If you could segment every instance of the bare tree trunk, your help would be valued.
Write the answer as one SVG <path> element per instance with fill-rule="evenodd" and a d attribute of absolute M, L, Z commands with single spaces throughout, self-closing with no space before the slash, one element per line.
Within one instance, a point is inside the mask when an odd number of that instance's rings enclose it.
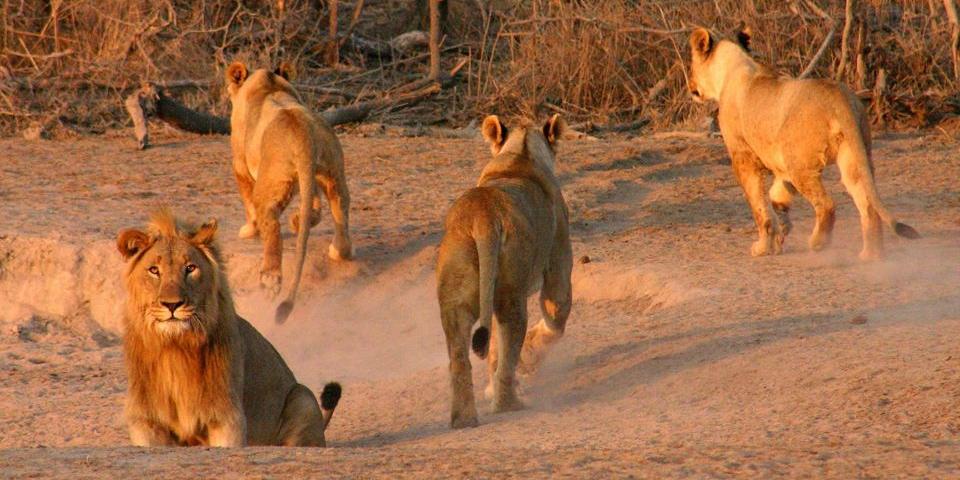
<path fill-rule="evenodd" d="M 835 78 L 837 81 L 841 81 L 845 72 L 848 56 L 849 42 L 854 19 L 854 11 L 856 7 L 856 0 L 846 0 L 844 26 L 841 41 L 841 52 L 839 65 L 838 65 Z"/>
<path fill-rule="evenodd" d="M 440 23 L 439 3 L 443 0 L 429 0 L 430 14 L 430 39 L 429 43 L 430 57 L 430 69 L 429 78 L 434 81 L 438 81 L 440 73 L 440 32 L 441 28 Z"/>
<path fill-rule="evenodd" d="M 960 20 L 958 17 L 957 7 L 954 0 L 943 0 L 948 19 L 952 27 L 951 42 L 951 46 L 950 50 L 953 63 L 955 81 L 960 79 L 960 52 L 957 51 L 960 46 Z"/>
<path fill-rule="evenodd" d="M 329 66 L 335 66 L 339 64 L 339 50 L 340 44 L 337 37 L 338 23 L 338 0 L 329 0 L 329 6 L 330 10 L 329 15 L 329 22 L 328 45 L 327 56 L 326 61 Z"/>

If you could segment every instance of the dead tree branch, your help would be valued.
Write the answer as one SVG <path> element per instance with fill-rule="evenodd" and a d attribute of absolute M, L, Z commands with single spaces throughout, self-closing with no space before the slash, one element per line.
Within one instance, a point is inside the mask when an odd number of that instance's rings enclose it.
<path fill-rule="evenodd" d="M 856 6 L 856 0 L 846 0 L 844 24 L 841 39 L 841 52 L 840 59 L 835 78 L 837 81 L 841 81 L 845 71 L 849 53 L 849 38 L 852 31 L 853 22 L 855 18 L 854 13 Z"/>
<path fill-rule="evenodd" d="M 960 80 L 960 17 L 958 17 L 958 12 L 956 4 L 954 0 L 943 0 L 948 19 L 952 27 L 951 42 L 950 49 L 953 65 L 955 80 Z"/>
<path fill-rule="evenodd" d="M 149 146 L 148 119 L 155 117 L 184 131 L 202 134 L 230 134 L 230 119 L 192 110 L 165 94 L 164 88 L 156 84 L 146 84 L 125 99 L 125 108 L 134 123 L 134 132 L 141 150 Z M 362 121 L 374 111 L 402 104 L 411 105 L 431 96 L 454 84 L 455 77 L 468 61 L 465 57 L 448 73 L 441 75 L 439 81 L 417 81 L 396 89 L 392 95 L 330 110 L 320 113 L 320 117 L 331 125 L 336 125 Z M 337 89 L 325 89 L 337 94 L 343 94 Z M 306 88 L 323 89 L 326 87 L 315 87 L 306 86 Z"/>
<path fill-rule="evenodd" d="M 831 16 L 817 6 L 814 2 L 807 0 L 806 3 L 817 15 L 826 20 L 831 24 L 830 28 L 823 42 L 816 53 L 807 66 L 797 78 L 806 78 L 811 75 L 833 41 L 836 31 L 838 25 Z"/>

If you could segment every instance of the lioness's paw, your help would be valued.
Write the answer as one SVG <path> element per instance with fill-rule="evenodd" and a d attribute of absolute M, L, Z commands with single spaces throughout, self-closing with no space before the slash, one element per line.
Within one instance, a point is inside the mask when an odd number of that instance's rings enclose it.
<path fill-rule="evenodd" d="M 351 244 L 348 243 L 344 246 L 337 247 L 334 243 L 331 243 L 328 248 L 328 257 L 332 259 L 337 261 L 346 260 L 353 258 L 354 254 L 354 250 Z"/>
<path fill-rule="evenodd" d="M 814 234 L 816 235 L 811 236 L 808 243 L 810 250 L 815 251 L 819 251 L 824 249 L 829 243 L 829 238 L 823 235 L 818 235 Z"/>
<path fill-rule="evenodd" d="M 757 241 L 752 244 L 751 249 L 751 255 L 755 257 L 769 255 L 774 253 L 771 242 L 763 241 Z"/>
<path fill-rule="evenodd" d="M 877 250 L 872 250 L 863 249 L 859 254 L 859 259 L 863 261 L 869 261 L 878 260 L 882 258 L 882 253 Z"/>
<path fill-rule="evenodd" d="M 271 298 L 275 297 L 280 293 L 281 281 L 281 275 L 278 269 L 277 271 L 265 271 L 260 273 L 260 285 Z"/>
<path fill-rule="evenodd" d="M 238 234 L 239 238 L 244 239 L 249 239 L 255 237 L 257 234 L 257 230 L 256 226 L 252 223 L 247 223 L 241 227 Z"/>
<path fill-rule="evenodd" d="M 473 414 L 462 414 L 454 413 L 451 420 L 451 428 L 455 429 L 459 429 L 473 427 L 477 427 L 479 423 L 476 412 L 471 413 Z"/>
<path fill-rule="evenodd" d="M 506 397 L 495 400 L 493 404 L 492 411 L 495 413 L 500 413 L 521 410 L 525 408 L 525 404 L 514 396 L 506 396 Z"/>

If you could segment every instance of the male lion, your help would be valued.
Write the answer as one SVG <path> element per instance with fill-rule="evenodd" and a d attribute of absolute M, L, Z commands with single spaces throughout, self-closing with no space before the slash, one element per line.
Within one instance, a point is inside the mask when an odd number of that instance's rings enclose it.
<path fill-rule="evenodd" d="M 759 239 L 752 245 L 751 253 L 755 256 L 780 253 L 784 239 L 791 229 L 788 213 L 793 192 L 799 191 L 815 208 L 816 223 L 808 246 L 816 252 L 829 244 L 834 223 L 834 204 L 822 185 L 821 172 L 826 165 L 836 162 L 840 169 L 842 181 L 860 213 L 864 246 L 859 257 L 865 260 L 879 257 L 883 251 L 881 219 L 899 235 L 911 239 L 920 237 L 915 229 L 897 221 L 881 203 L 874 183 L 869 126 L 862 104 L 846 87 L 833 81 L 818 79 L 798 79 L 779 77 L 754 61 L 745 49 L 749 41 L 748 31 L 738 34 L 739 44 L 719 38 L 704 28 L 698 28 L 690 36 L 692 59 L 690 67 L 689 89 L 696 100 L 717 100 L 719 104 L 719 125 L 737 177 L 750 204 L 759 233 Z M 775 178 L 769 192 L 777 222 L 771 221 L 770 204 L 763 192 L 766 171 L 772 171 Z"/>
<path fill-rule="evenodd" d="M 445 233 L 440 246 L 437 271 L 439 304 L 448 350 L 452 391 L 451 427 L 460 428 L 478 425 L 468 350 L 472 326 L 479 318 L 479 327 L 473 336 L 473 350 L 483 359 L 491 342 L 491 316 L 496 315 L 495 342 L 500 345 L 496 354 L 491 353 L 490 367 L 494 412 L 523 408 L 515 390 L 515 371 L 517 367 L 533 370 L 548 346 L 562 336 L 570 310 L 572 255 L 569 237 L 567 208 L 554 172 L 555 146 L 566 125 L 556 114 L 540 129 L 525 125 L 510 131 L 496 116 L 489 116 L 483 121 L 482 132 L 495 157 L 483 170 L 477 186 L 467 191 L 455 201 L 445 219 Z M 527 332 L 527 297 L 539 289 L 543 320 Z"/>
<path fill-rule="evenodd" d="M 312 392 L 298 382 L 279 354 L 268 341 L 235 311 L 220 252 L 213 239 L 217 228 L 214 219 L 198 227 L 176 221 L 167 211 L 155 212 L 146 232 L 134 229 L 121 231 L 116 244 L 127 263 L 124 277 L 126 290 L 124 350 L 129 380 L 126 414 L 131 442 L 137 446 L 184 445 L 234 446 L 259 445 L 325 446 L 324 433 L 340 397 L 341 389 L 337 383 L 326 384 L 321 395 L 321 408 Z"/>
<path fill-rule="evenodd" d="M 281 67 L 276 74 L 260 68 L 250 75 L 244 63 L 234 62 L 226 70 L 226 80 L 232 104 L 231 123 L 231 145 L 233 153 L 233 167 L 245 209 L 247 222 L 239 232 L 240 238 L 250 238 L 259 233 L 264 243 L 264 255 L 260 276 L 261 285 L 274 296 L 280 292 L 282 249 L 279 218 L 295 190 L 299 190 L 300 202 L 299 212 L 291 217 L 291 227 L 297 233 L 296 270 L 294 283 L 287 297 L 277 308 L 276 321 L 281 324 L 291 312 L 300 281 L 305 259 L 309 229 L 319 223 L 321 205 L 315 189 L 321 188 L 328 199 L 335 224 L 335 236 L 328 253 L 332 259 L 350 258 L 353 253 L 348 228 L 349 195 L 345 178 L 342 149 L 334 131 L 324 120 L 313 115 L 302 103 L 297 93 L 287 80 L 289 72 Z"/>

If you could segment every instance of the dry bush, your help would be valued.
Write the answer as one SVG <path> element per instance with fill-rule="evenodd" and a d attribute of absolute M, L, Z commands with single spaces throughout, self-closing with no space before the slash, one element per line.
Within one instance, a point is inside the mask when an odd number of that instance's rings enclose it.
<path fill-rule="evenodd" d="M 842 0 L 790 0 L 786 1 L 726 0 L 669 2 L 661 0 L 449 0 L 449 17 L 444 44 L 447 65 L 457 62 L 459 56 L 470 57 L 461 85 L 411 109 L 380 112 L 379 119 L 401 123 L 463 123 L 487 113 L 539 115 L 562 111 L 572 122 L 627 123 L 644 117 L 658 128 L 672 128 L 701 119 L 706 109 L 690 102 L 686 90 L 687 34 L 699 24 L 729 35 L 742 20 L 754 30 L 753 51 L 759 60 L 784 73 L 797 76 L 806 66 L 832 29 L 837 37 L 813 72 L 815 76 L 837 77 L 844 6 Z M 36 125 L 55 131 L 94 133 L 127 125 L 121 99 L 143 81 L 188 81 L 175 94 L 189 106 L 224 115 L 228 107 L 221 93 L 221 72 L 226 62 L 238 57 L 258 66 L 274 65 L 281 56 L 299 66 L 301 81 L 318 87 L 305 93 L 315 109 L 355 102 L 425 74 L 426 60 L 415 57 L 400 61 L 341 51 L 341 58 L 351 69 L 330 69 L 323 63 L 327 36 L 326 0 L 286 0 L 282 14 L 277 1 L 215 0 L 188 1 L 160 0 L 0 0 L 0 135 L 10 135 Z M 842 78 L 870 102 L 874 121 L 889 126 L 928 126 L 957 111 L 958 101 L 951 52 L 951 28 L 941 0 L 858 0 L 846 64 Z M 357 29 L 364 37 L 386 39 L 412 28 L 412 13 L 423 0 L 367 0 Z M 340 0 L 342 32 L 356 0 Z"/>
<path fill-rule="evenodd" d="M 688 55 L 687 36 L 694 26 L 704 26 L 731 37 L 742 21 L 754 31 L 753 52 L 760 61 L 787 75 L 799 75 L 812 59 L 831 29 L 843 27 L 844 1 L 835 1 L 823 6 L 809 0 L 776 2 L 729 0 L 674 2 L 632 0 L 529 0 L 505 14 L 492 15 L 499 22 L 485 36 L 469 90 L 479 110 L 562 111 L 576 119 L 603 122 L 624 122 L 644 115 L 658 127 L 671 127 L 701 116 L 705 108 L 690 103 L 686 90 L 685 67 Z M 925 126 L 947 113 L 955 113 L 957 80 L 952 75 L 949 26 L 940 1 L 919 2 L 910 0 L 877 1 L 857 2 L 847 64 L 842 80 L 857 87 L 858 93 L 870 102 L 876 122 L 900 125 Z M 840 62 L 840 31 L 836 31 L 834 42 L 814 70 L 814 76 L 834 77 Z M 873 91 L 878 74 L 883 69 L 887 87 L 881 92 Z"/>

